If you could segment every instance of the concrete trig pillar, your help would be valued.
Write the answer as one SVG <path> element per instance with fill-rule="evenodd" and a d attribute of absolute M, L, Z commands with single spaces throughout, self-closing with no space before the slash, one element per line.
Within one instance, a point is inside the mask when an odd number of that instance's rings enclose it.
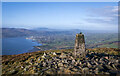
<path fill-rule="evenodd" d="M 84 35 L 85 34 L 80 33 L 78 34 L 76 34 L 75 45 L 74 50 L 74 54 L 76 58 L 76 56 L 83 57 L 81 56 L 86 56 L 85 44 Z"/>

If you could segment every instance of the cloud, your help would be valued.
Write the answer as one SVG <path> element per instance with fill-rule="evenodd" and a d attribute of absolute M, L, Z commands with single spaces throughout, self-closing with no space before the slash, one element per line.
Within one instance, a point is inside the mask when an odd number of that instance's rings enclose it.
<path fill-rule="evenodd" d="M 113 6 L 113 9 L 110 11 L 114 12 L 118 12 L 118 6 Z"/>
<path fill-rule="evenodd" d="M 102 23 L 103 25 L 103 23 L 107 24 L 105 23 L 110 24 L 112 24 L 117 25 L 118 23 L 118 6 L 106 6 L 102 8 L 95 8 L 91 9 L 87 18 L 85 18 L 86 21 L 90 23 Z"/>

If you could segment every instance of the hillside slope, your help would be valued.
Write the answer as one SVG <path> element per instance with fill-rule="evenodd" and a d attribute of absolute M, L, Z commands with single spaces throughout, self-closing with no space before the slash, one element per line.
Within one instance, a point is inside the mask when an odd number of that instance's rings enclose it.
<path fill-rule="evenodd" d="M 87 53 L 86 57 L 78 58 L 74 58 L 73 51 L 72 49 L 61 50 L 57 50 L 39 51 L 30 53 L 26 53 L 17 55 L 6 55 L 2 56 L 2 73 L 5 74 L 38 74 L 42 75 L 51 74 L 86 74 L 84 73 L 89 74 L 120 74 L 120 49 L 104 48 L 97 48 L 95 49 L 86 49 Z"/>

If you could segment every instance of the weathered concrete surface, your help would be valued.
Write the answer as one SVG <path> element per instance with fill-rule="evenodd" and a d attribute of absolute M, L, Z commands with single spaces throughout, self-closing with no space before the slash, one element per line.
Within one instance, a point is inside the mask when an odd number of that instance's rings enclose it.
<path fill-rule="evenodd" d="M 81 57 L 85 56 L 86 52 L 85 49 L 85 45 L 84 34 L 80 33 L 81 34 L 76 34 L 75 45 L 74 49 L 74 53 L 75 57 L 77 56 Z"/>

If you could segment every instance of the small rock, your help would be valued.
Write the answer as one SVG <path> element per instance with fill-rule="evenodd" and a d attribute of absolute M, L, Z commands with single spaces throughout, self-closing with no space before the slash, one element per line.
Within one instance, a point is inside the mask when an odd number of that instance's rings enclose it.
<path fill-rule="evenodd" d="M 63 63 L 58 63 L 58 66 L 63 66 Z"/>
<path fill-rule="evenodd" d="M 59 67 L 60 70 L 64 70 L 64 67 Z"/>
<path fill-rule="evenodd" d="M 92 66 L 89 62 L 87 63 L 88 67 L 92 67 Z"/>
<path fill-rule="evenodd" d="M 66 56 L 63 52 L 60 56 L 60 58 L 66 58 Z"/>
<path fill-rule="evenodd" d="M 76 72 L 79 70 L 75 68 L 71 69 Z"/>
<path fill-rule="evenodd" d="M 65 69 L 67 67 L 69 66 L 66 64 L 64 64 Z"/>
<path fill-rule="evenodd" d="M 112 65 L 115 70 L 117 70 L 116 66 L 113 64 Z"/>
<path fill-rule="evenodd" d="M 46 65 L 46 63 L 44 61 L 43 64 L 44 68 Z"/>
<path fill-rule="evenodd" d="M 95 71 L 96 74 L 98 74 L 99 70 L 99 68 L 96 68 Z"/>
<path fill-rule="evenodd" d="M 44 54 L 43 56 L 40 57 L 45 58 Z"/>
<path fill-rule="evenodd" d="M 38 58 L 38 62 L 39 61 L 42 59 Z"/>
<path fill-rule="evenodd" d="M 120 62 L 118 61 L 120 60 L 116 60 L 116 63 Z"/>
<path fill-rule="evenodd" d="M 95 60 L 98 61 L 98 58 Z"/>
<path fill-rule="evenodd" d="M 108 59 L 108 56 L 106 56 L 105 59 Z"/>
<path fill-rule="evenodd" d="M 87 73 L 88 75 L 89 71 L 89 69 L 90 68 L 86 67 L 82 69 L 83 73 Z"/>
<path fill-rule="evenodd" d="M 44 56 L 46 56 L 46 53 L 44 51 Z"/>
<path fill-rule="evenodd" d="M 53 55 L 57 55 L 54 51 Z"/>

